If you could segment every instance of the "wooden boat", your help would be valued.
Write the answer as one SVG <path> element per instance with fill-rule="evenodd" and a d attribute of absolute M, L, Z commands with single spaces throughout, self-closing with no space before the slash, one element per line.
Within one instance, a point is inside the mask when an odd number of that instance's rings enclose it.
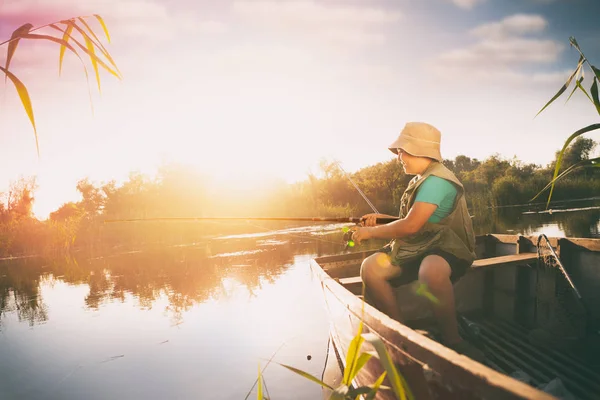
<path fill-rule="evenodd" d="M 389 317 L 362 299 L 362 284 L 359 274 L 361 261 L 373 251 L 315 258 L 310 266 L 319 280 L 331 320 L 331 339 L 339 366 L 343 370 L 348 347 L 362 319 L 365 332 L 372 332 L 382 339 L 399 372 L 403 375 L 416 399 L 557 399 L 550 386 L 566 388 L 568 394 L 561 398 L 600 399 L 600 337 L 597 322 L 600 318 L 600 309 L 592 306 L 600 304 L 600 239 L 546 238 L 580 295 L 586 308 L 574 307 L 579 299 L 558 268 L 537 261 L 543 255 L 538 246 L 539 237 L 491 234 L 477 237 L 477 259 L 468 273 L 455 284 L 455 295 L 461 336 L 486 353 L 486 361 L 479 363 L 442 345 L 435 337 L 436 326 L 427 298 L 416 295 L 414 285 L 405 285 L 396 289 L 398 301 L 405 320 L 401 323 Z M 379 360 L 372 359 L 360 372 L 353 384 L 360 386 L 373 383 L 383 371 Z M 586 326 L 580 330 L 575 323 L 560 326 L 566 316 L 572 321 L 580 321 L 581 309 L 586 309 Z M 558 341 L 540 343 L 532 333 L 541 331 Z M 392 392 L 386 390 L 379 393 L 377 398 L 395 398 Z"/>

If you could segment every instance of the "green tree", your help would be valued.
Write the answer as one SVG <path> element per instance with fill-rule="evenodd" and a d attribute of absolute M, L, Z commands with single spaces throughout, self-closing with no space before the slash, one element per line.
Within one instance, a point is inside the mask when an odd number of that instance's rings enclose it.
<path fill-rule="evenodd" d="M 562 157 L 562 167 L 567 168 L 571 167 L 583 161 L 589 160 L 591 154 L 597 144 L 593 139 L 579 136 L 573 142 L 565 151 Z M 555 159 L 550 166 L 553 171 L 556 168 L 557 162 L 561 157 L 561 152 L 557 151 L 555 154 Z"/>
<path fill-rule="evenodd" d="M 31 218 L 33 215 L 32 210 L 34 199 L 33 194 L 37 188 L 37 186 L 35 178 L 21 178 L 15 182 L 12 182 L 7 193 L 5 193 L 6 201 L 5 205 L 0 210 L 3 214 L 3 220 L 9 220 L 13 219 L 18 220 L 24 218 Z"/>
<path fill-rule="evenodd" d="M 56 222 L 63 222 L 71 219 L 78 218 L 84 213 L 77 203 L 73 202 L 69 202 L 64 204 L 55 211 L 51 212 L 49 216 L 50 220 Z"/>
<path fill-rule="evenodd" d="M 105 195 L 102 190 L 91 183 L 88 178 L 78 181 L 76 188 L 82 194 L 82 200 L 80 201 L 80 205 L 86 217 L 90 218 L 98 216 L 104 207 L 105 201 Z"/>

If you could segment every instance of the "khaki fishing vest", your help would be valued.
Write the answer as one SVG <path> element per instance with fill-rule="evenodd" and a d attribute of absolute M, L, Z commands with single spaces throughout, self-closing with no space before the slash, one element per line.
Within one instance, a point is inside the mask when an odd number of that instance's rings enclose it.
<path fill-rule="evenodd" d="M 401 199 L 399 218 L 406 217 L 415 200 L 418 187 L 423 183 L 428 176 L 434 175 L 452 182 L 458 187 L 457 195 L 452 212 L 438 223 L 426 222 L 419 232 L 410 236 L 396 239 L 391 242 L 392 249 L 391 254 L 391 260 L 394 265 L 402 265 L 418 259 L 426 252 L 433 249 L 439 249 L 454 255 L 459 259 L 471 264 L 475 258 L 475 237 L 471 219 L 467 209 L 467 205 L 464 195 L 464 187 L 454 174 L 441 163 L 434 161 L 421 176 L 416 176 L 410 182 Z"/>

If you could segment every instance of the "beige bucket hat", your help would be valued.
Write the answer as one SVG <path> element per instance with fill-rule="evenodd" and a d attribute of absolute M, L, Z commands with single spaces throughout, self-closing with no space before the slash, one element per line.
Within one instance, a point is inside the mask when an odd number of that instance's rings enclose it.
<path fill-rule="evenodd" d="M 423 122 L 408 122 L 405 126 L 396 140 L 389 146 L 389 150 L 398 155 L 398 149 L 401 149 L 410 154 L 415 156 L 428 157 L 441 162 L 442 160 L 440 149 L 441 135 L 440 131 L 431 125 Z"/>

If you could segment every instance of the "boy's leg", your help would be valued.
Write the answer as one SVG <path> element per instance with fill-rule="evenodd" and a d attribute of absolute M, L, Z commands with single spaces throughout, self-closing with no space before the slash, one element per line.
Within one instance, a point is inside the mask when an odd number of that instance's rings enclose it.
<path fill-rule="evenodd" d="M 458 331 L 455 306 L 454 289 L 450 278 L 452 273 L 451 268 L 447 261 L 442 257 L 438 255 L 428 255 L 421 263 L 419 271 L 419 282 L 426 284 L 427 289 L 437 300 L 432 304 L 434 314 L 440 326 L 441 331 L 445 344 L 451 346 L 462 341 Z"/>
<path fill-rule="evenodd" d="M 397 277 L 403 272 L 400 267 L 392 265 L 388 254 L 377 252 L 366 258 L 362 262 L 360 274 L 369 296 L 373 301 L 378 309 L 385 313 L 392 318 L 401 321 L 401 315 L 393 288 L 389 281 L 392 278 Z"/>

